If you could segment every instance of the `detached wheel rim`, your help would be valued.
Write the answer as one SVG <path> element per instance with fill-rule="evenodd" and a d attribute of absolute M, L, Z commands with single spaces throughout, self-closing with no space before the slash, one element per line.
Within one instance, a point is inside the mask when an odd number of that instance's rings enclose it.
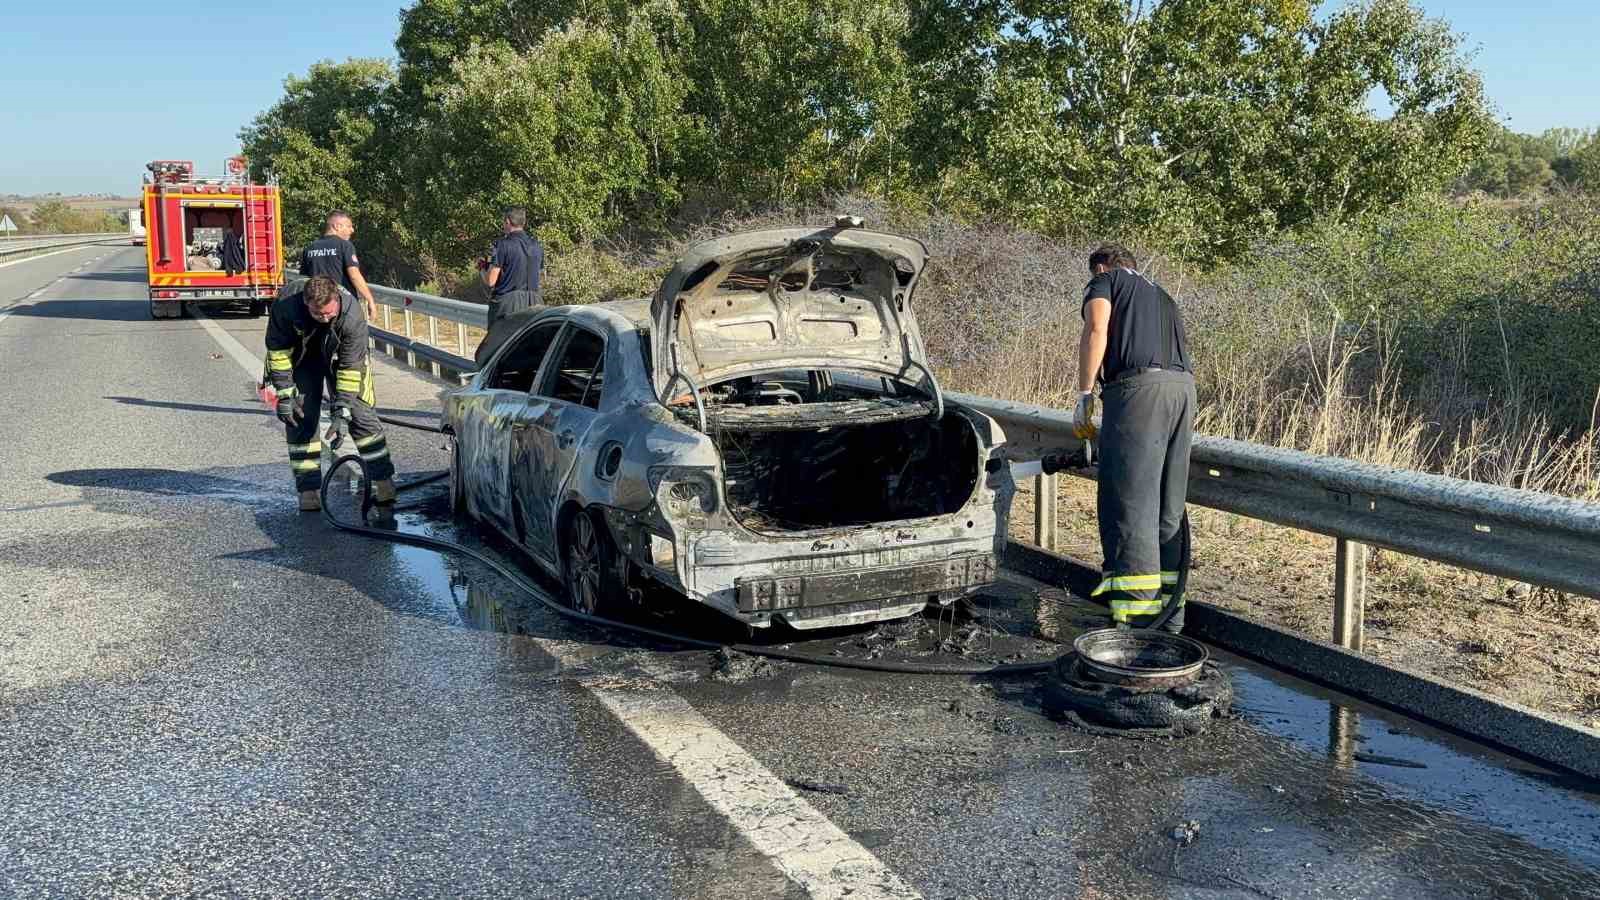
<path fill-rule="evenodd" d="M 596 531 L 592 522 L 587 514 L 579 513 L 572 523 L 572 539 L 568 554 L 569 589 L 574 607 L 580 611 L 592 615 L 598 607 L 601 588 L 601 572 Z"/>

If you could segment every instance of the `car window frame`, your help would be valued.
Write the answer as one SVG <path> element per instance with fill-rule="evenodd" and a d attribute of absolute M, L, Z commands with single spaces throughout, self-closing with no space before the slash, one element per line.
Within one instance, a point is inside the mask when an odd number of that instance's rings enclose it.
<path fill-rule="evenodd" d="M 584 402 L 593 386 L 595 372 L 591 369 L 581 398 L 577 401 L 565 400 L 554 396 L 550 393 L 559 370 L 554 367 L 564 356 L 577 333 L 585 332 L 599 339 L 601 347 L 598 359 L 601 367 L 606 366 L 609 349 L 609 336 L 602 331 L 568 319 L 541 368 L 534 385 L 538 390 L 530 392 L 532 396 L 547 400 L 569 404 L 598 412 L 605 395 L 603 381 L 600 395 L 593 407 Z"/>
<path fill-rule="evenodd" d="M 486 390 L 516 393 L 515 389 L 496 386 L 500 369 L 514 350 L 524 341 L 530 339 L 535 332 L 547 327 L 553 327 L 555 332 L 531 378 L 528 389 L 520 393 L 534 397 L 534 389 L 540 385 L 541 379 L 553 351 L 558 347 L 564 347 L 566 320 L 559 317 L 540 317 L 506 343 L 495 355 L 488 367 L 482 387 Z"/>

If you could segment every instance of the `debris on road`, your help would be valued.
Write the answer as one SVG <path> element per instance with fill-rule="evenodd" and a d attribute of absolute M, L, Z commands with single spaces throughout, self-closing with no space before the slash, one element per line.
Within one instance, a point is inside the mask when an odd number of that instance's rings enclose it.
<path fill-rule="evenodd" d="M 1196 820 L 1191 820 L 1173 827 L 1169 836 L 1182 847 L 1190 846 L 1194 842 L 1201 830 L 1201 823 Z"/>
<path fill-rule="evenodd" d="M 1361 752 L 1357 752 L 1351 755 L 1356 761 L 1374 764 L 1408 768 L 1424 769 L 1428 767 L 1425 763 L 1418 762 L 1401 758 Z"/>
<path fill-rule="evenodd" d="M 711 653 L 711 669 L 710 676 L 712 680 L 730 683 L 738 683 L 775 675 L 779 666 L 771 659 L 755 656 L 725 648 L 721 648 Z"/>
<path fill-rule="evenodd" d="M 793 778 L 787 778 L 784 783 L 800 791 L 838 795 L 846 795 L 850 791 L 846 785 L 813 781 L 805 779 Z"/>

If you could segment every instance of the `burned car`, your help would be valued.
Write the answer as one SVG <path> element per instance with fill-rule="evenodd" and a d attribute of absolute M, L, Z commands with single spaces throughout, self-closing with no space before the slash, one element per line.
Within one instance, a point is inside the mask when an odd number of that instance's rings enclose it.
<path fill-rule="evenodd" d="M 756 628 L 782 621 L 801 629 L 885 620 L 919 612 L 929 603 L 945 604 L 995 581 L 1014 485 L 1001 451 L 1005 436 L 990 418 L 945 399 L 928 365 L 910 302 L 927 253 L 917 240 L 841 224 L 827 229 L 779 229 L 740 233 L 693 245 L 672 268 L 653 298 L 536 310 L 495 349 L 468 386 L 446 396 L 443 426 L 450 439 L 452 506 L 504 533 L 565 584 L 573 607 L 602 615 L 639 596 L 652 580 Z"/>

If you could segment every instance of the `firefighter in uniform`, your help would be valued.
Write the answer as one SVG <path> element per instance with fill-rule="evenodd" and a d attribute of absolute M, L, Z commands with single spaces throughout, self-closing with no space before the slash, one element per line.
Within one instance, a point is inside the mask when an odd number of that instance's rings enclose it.
<path fill-rule="evenodd" d="M 1079 399 L 1072 418 L 1076 435 L 1085 439 L 1094 437 L 1095 384 L 1101 384 L 1102 421 L 1100 425 L 1097 512 L 1104 561 L 1102 580 L 1092 594 L 1108 600 L 1114 624 L 1120 628 L 1149 626 L 1170 599 L 1177 609 L 1163 626 L 1175 634 L 1183 629 L 1183 586 L 1189 561 L 1189 531 L 1185 505 L 1196 392 L 1180 311 L 1169 293 L 1139 272 L 1133 255 L 1119 246 L 1105 245 L 1090 254 L 1091 279 L 1083 296 L 1084 327 L 1079 347 Z"/>
<path fill-rule="evenodd" d="M 377 310 L 373 294 L 361 271 L 356 249 L 349 239 L 355 231 L 353 221 L 348 213 L 342 210 L 332 210 L 325 219 L 325 234 L 305 247 L 302 252 L 298 273 L 304 276 L 326 276 L 341 284 L 344 289 L 363 300 L 368 320 L 376 318 Z"/>
<path fill-rule="evenodd" d="M 285 426 L 291 467 L 303 512 L 319 510 L 321 440 L 316 429 L 325 389 L 331 381 L 332 395 L 330 415 L 335 427 L 347 428 L 362 459 L 366 461 L 377 503 L 394 503 L 393 467 L 382 426 L 375 411 L 375 395 L 368 356 L 368 327 L 361 304 L 328 277 L 311 277 L 301 291 L 280 297 L 273 303 L 266 332 L 267 363 L 265 379 L 276 390 L 276 413 Z"/>

